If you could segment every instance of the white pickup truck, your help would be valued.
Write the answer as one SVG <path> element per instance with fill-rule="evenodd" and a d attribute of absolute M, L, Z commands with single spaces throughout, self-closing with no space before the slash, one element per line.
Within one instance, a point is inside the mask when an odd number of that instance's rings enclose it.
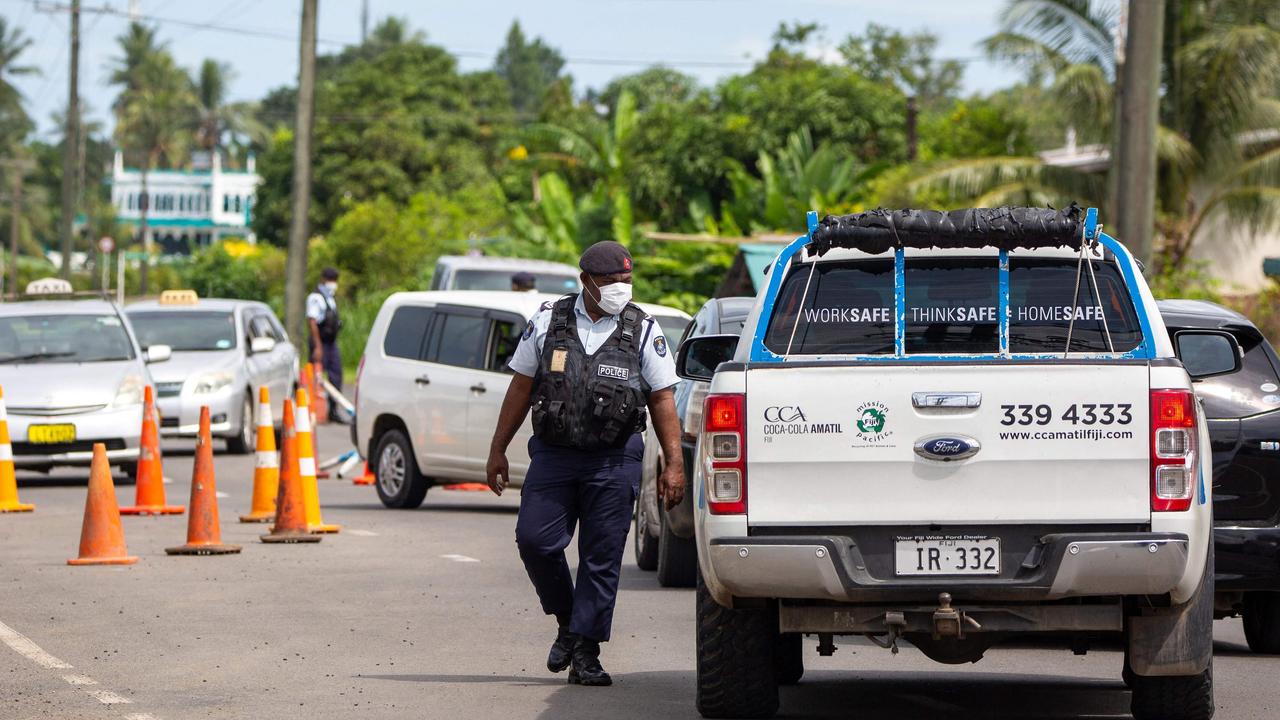
<path fill-rule="evenodd" d="M 1213 602 L 1211 459 L 1205 419 L 1174 346 L 1193 343 L 1219 360 L 1205 371 L 1221 375 L 1240 369 L 1238 347 L 1227 333 L 1193 331 L 1169 337 L 1134 257 L 1096 224 L 1096 210 L 1007 208 L 951 211 L 877 211 L 817 220 L 776 258 L 741 336 L 703 336 L 684 343 L 678 361 L 684 378 L 711 381 L 694 471 L 699 569 L 697 616 L 697 703 L 705 717 L 769 717 L 778 709 L 778 686 L 801 679 L 801 635 L 817 635 L 819 655 L 832 655 L 835 635 L 860 635 L 896 653 L 902 640 L 941 663 L 977 662 L 990 647 L 1012 640 L 1057 643 L 1080 654 L 1098 642 L 1122 643 L 1133 714 L 1139 720 L 1205 719 L 1213 715 L 1211 666 Z"/>

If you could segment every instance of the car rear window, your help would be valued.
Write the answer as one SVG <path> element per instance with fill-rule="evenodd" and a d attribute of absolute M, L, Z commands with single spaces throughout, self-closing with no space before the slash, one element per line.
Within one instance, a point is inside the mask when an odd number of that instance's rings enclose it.
<path fill-rule="evenodd" d="M 384 353 L 388 356 L 417 360 L 422 359 L 423 341 L 431 320 L 433 309 L 425 307 L 408 305 L 395 308 L 383 342 Z"/>
<path fill-rule="evenodd" d="M 765 338 L 766 347 L 778 354 L 823 354 L 890 355 L 894 353 L 895 282 L 892 259 L 822 262 L 815 268 L 797 268 L 783 282 Z M 1094 272 L 1100 292 L 1095 293 L 1086 268 L 1075 300 L 1076 258 L 1021 258 L 1011 256 L 1009 278 L 1009 351 L 1013 353 L 1051 353 L 1065 350 L 1069 326 L 1072 352 L 1121 352 L 1134 349 L 1142 340 L 1141 330 L 1123 281 L 1113 263 L 1094 261 Z M 907 355 L 960 354 L 993 354 L 999 352 L 999 267 L 995 256 L 974 257 L 907 257 L 903 263 L 904 348 Z M 1111 348 L 1107 343 L 1103 317 L 1111 337 Z"/>

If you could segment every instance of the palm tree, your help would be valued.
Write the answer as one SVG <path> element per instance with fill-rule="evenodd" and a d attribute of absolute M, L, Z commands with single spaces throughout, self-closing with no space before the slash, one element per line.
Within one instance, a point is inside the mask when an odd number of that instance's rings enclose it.
<path fill-rule="evenodd" d="M 117 123 L 115 133 L 117 143 L 134 154 L 140 160 L 141 194 L 139 234 L 149 255 L 151 248 L 151 239 L 148 232 L 148 173 L 161 164 L 176 165 L 184 163 L 191 138 L 190 130 L 197 108 L 197 99 L 189 77 L 166 50 L 159 50 L 141 61 L 128 78 L 129 84 L 116 100 Z M 149 259 L 143 262 L 140 283 L 142 293 L 147 293 Z"/>
<path fill-rule="evenodd" d="M 583 131 L 548 123 L 534 123 L 525 132 L 529 145 L 536 150 L 532 156 L 535 160 L 546 160 L 572 168 L 582 169 L 594 176 L 607 198 L 611 209 L 611 226 L 613 239 L 624 244 L 630 244 L 633 232 L 633 217 L 629 176 L 629 164 L 625 147 L 635 127 L 638 115 L 635 96 L 628 90 L 619 95 L 611 123 L 600 122 Z"/>
<path fill-rule="evenodd" d="M 234 75 L 228 65 L 207 58 L 201 65 L 194 85 L 199 107 L 194 130 L 197 144 L 201 149 L 211 154 L 222 151 L 226 139 L 232 148 L 242 148 L 254 142 L 265 145 L 269 134 L 266 128 L 256 117 L 256 103 L 227 103 L 227 89 Z"/>
<path fill-rule="evenodd" d="M 1182 265 L 1199 231 L 1214 217 L 1255 230 L 1280 227 L 1280 150 L 1258 141 L 1280 124 L 1280 6 L 1264 0 L 1192 0 L 1170 4 L 1162 63 L 1166 92 L 1162 95 L 1157 145 L 1159 163 L 1157 228 L 1165 240 L 1161 259 L 1173 269 Z M 1113 35 L 1118 21 L 1115 3 L 1102 0 L 1010 0 L 1001 17 L 1002 31 L 984 41 L 991 56 L 1014 61 L 1027 68 L 1032 82 L 1052 82 L 1050 96 L 1059 106 L 1060 114 L 1094 140 L 1112 139 L 1116 70 Z M 1021 198 L 1061 203 L 1069 199 L 1101 201 L 1103 193 L 1095 181 L 1084 184 L 1069 172 L 1045 166 L 1038 158 L 988 158 L 957 160 L 924 169 L 909 185 L 917 191 L 938 190 L 977 202 Z"/>
<path fill-rule="evenodd" d="M 0 151 L 9 151 L 34 127 L 22 104 L 22 96 L 13 81 L 22 76 L 39 74 L 37 67 L 19 64 L 19 58 L 30 46 L 32 41 L 24 36 L 20 28 L 9 29 L 6 19 L 0 17 Z"/>

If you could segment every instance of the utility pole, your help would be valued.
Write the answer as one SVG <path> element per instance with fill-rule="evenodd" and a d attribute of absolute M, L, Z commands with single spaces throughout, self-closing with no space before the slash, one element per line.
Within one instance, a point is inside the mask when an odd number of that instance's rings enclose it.
<path fill-rule="evenodd" d="M 68 100 L 66 112 L 63 148 L 63 173 L 61 185 L 61 204 L 60 233 L 62 257 L 60 275 L 69 280 L 71 272 L 71 256 L 74 249 L 74 236 L 73 231 L 79 175 L 79 127 L 78 70 L 80 35 L 80 0 L 70 0 L 70 58 Z"/>
<path fill-rule="evenodd" d="M 18 272 L 18 246 L 21 229 L 23 176 L 26 171 L 21 159 L 10 162 L 11 173 L 9 258 L 10 262 L 9 271 L 9 292 L 16 294 L 18 290 L 19 277 Z"/>
<path fill-rule="evenodd" d="M 293 176 L 292 185 L 292 214 L 288 244 L 285 303 L 287 329 L 299 343 L 307 336 L 304 315 L 305 288 L 309 234 L 308 218 L 311 192 L 312 138 L 314 119 L 317 0 L 303 0 L 300 39 L 299 85 L 297 98 Z"/>
<path fill-rule="evenodd" d="M 367 41 L 369 10 L 369 0 L 362 0 L 361 23 L 361 44 L 363 45 Z"/>
<path fill-rule="evenodd" d="M 1116 146 L 1113 150 L 1117 205 L 1112 210 L 1118 217 L 1118 236 L 1141 262 L 1150 264 L 1153 249 L 1156 173 L 1156 134 L 1158 117 L 1162 40 L 1166 0 L 1129 1 L 1124 58 L 1121 74 L 1122 92 Z"/>

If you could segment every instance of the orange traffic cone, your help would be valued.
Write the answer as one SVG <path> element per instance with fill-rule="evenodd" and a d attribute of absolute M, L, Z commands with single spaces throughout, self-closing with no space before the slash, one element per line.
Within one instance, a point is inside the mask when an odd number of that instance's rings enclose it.
<path fill-rule="evenodd" d="M 94 443 L 93 454 L 78 557 L 67 561 L 69 565 L 124 565 L 137 563 L 138 557 L 128 556 L 113 483 L 104 443 Z"/>
<path fill-rule="evenodd" d="M 214 555 L 240 553 L 242 548 L 234 545 L 225 545 L 221 543 L 210 427 L 210 415 L 208 405 L 201 408 L 199 431 L 195 453 L 190 504 L 191 508 L 186 544 L 180 547 L 166 548 L 165 553 L 172 555 Z"/>
<path fill-rule="evenodd" d="M 299 468 L 307 526 L 309 531 L 315 533 L 338 533 L 342 526 L 325 524 L 322 519 L 318 496 L 318 484 L 316 480 L 316 462 L 308 394 L 305 389 L 298 389 L 297 394 L 297 403 L 295 423 L 298 438 Z"/>
<path fill-rule="evenodd" d="M 144 402 L 139 461 L 135 486 L 135 506 L 120 508 L 121 515 L 157 515 L 182 514 L 185 510 L 184 506 L 167 506 L 164 485 L 162 459 L 160 450 L 153 391 L 152 385 L 147 385 L 144 389 Z"/>
<path fill-rule="evenodd" d="M 316 419 L 318 424 L 328 424 L 329 418 L 328 396 L 323 386 L 324 369 L 320 366 L 314 366 L 311 380 L 311 384 L 309 388 L 313 402 L 313 415 Z"/>
<path fill-rule="evenodd" d="M 299 468 L 298 442 L 295 426 L 293 403 L 288 398 L 284 402 L 284 413 L 282 434 L 281 465 L 279 476 L 279 490 L 276 506 L 275 523 L 270 534 L 261 536 L 261 541 L 267 543 L 312 543 L 321 541 L 321 536 L 308 532 Z"/>
<path fill-rule="evenodd" d="M 279 491 L 280 467 L 275 445 L 274 426 L 270 403 L 268 387 L 262 386 L 259 392 L 259 406 L 257 424 L 256 456 L 252 503 L 250 513 L 239 517 L 241 522 L 271 522 L 276 513 L 276 498 Z"/>
<path fill-rule="evenodd" d="M 302 370 L 303 381 L 300 387 L 306 389 L 311 405 L 309 409 L 310 425 L 312 429 L 312 457 L 319 458 L 318 440 L 314 430 L 320 423 L 327 419 L 327 415 L 322 417 L 317 414 L 316 400 L 319 396 L 317 378 L 318 378 L 317 367 L 312 363 L 307 363 Z M 326 479 L 330 477 L 328 472 L 317 467 L 314 475 L 319 479 Z"/>
<path fill-rule="evenodd" d="M 15 512 L 31 512 L 36 506 L 19 502 L 16 483 L 16 479 L 11 442 L 7 422 L 7 414 L 3 397 L 3 389 L 0 387 L 0 513 Z"/>
<path fill-rule="evenodd" d="M 358 485 L 373 485 L 376 481 L 376 476 L 370 470 L 367 462 L 365 462 L 363 474 L 353 478 L 353 484 Z"/>

